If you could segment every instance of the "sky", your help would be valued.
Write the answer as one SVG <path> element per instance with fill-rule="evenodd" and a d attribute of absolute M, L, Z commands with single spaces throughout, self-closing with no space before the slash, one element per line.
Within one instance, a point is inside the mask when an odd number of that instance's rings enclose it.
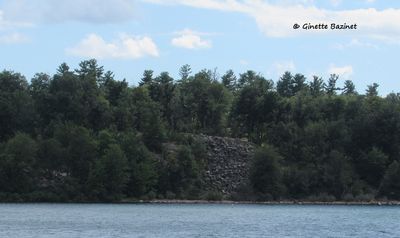
<path fill-rule="evenodd" d="M 342 86 L 344 80 L 353 80 L 359 93 L 363 93 L 369 84 L 378 83 L 380 94 L 385 95 L 392 92 L 400 92 L 400 78 L 398 71 L 400 64 L 400 0 L 355 0 L 351 1 L 333 0 L 145 0 L 0 0 L 0 70 L 11 70 L 22 73 L 29 80 L 37 73 L 42 72 L 53 75 L 60 64 L 65 62 L 73 69 L 77 68 L 80 61 L 94 58 L 107 70 L 113 71 L 117 80 L 125 79 L 132 85 L 136 85 L 140 79 L 144 70 L 151 69 L 157 74 L 166 70 L 175 78 L 179 78 L 179 68 L 185 64 L 189 64 L 194 72 L 204 69 L 216 69 L 221 76 L 230 68 L 237 74 L 253 70 L 275 81 L 286 71 L 304 74 L 309 79 L 316 75 L 327 79 L 331 73 L 339 74 L 338 86 Z M 354 29 L 331 29 L 331 23 L 340 26 L 345 24 Z M 311 25 L 316 28 L 325 26 L 329 29 L 303 29 L 304 25 Z M 295 23 L 300 29 L 294 29 Z"/>

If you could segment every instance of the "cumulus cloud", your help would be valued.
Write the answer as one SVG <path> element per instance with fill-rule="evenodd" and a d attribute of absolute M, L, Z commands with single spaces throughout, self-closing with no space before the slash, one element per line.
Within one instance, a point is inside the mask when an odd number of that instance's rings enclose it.
<path fill-rule="evenodd" d="M 340 67 L 333 64 L 331 64 L 328 70 L 329 75 L 330 74 L 334 74 L 338 75 L 343 78 L 346 79 L 348 79 L 353 73 L 353 67 L 350 65 Z"/>
<path fill-rule="evenodd" d="M 41 22 L 52 22 L 77 21 L 99 23 L 109 23 L 125 21 L 133 18 L 135 13 L 134 8 L 134 0 L 115 0 L 111 1 L 107 0 L 38 0 L 3 0 L 2 9 L 3 9 L 8 19 L 20 21 Z"/>
<path fill-rule="evenodd" d="M 286 71 L 292 72 L 295 71 L 296 67 L 293 61 L 291 60 L 287 61 L 283 61 L 275 62 L 273 65 L 273 71 L 279 76 L 283 75 Z"/>
<path fill-rule="evenodd" d="M 4 13 L 1 9 L 0 12 L 0 44 L 9 44 L 24 43 L 29 41 L 28 37 L 16 31 L 17 29 L 18 28 L 30 26 L 31 25 L 26 23 L 20 22 L 12 22 L 4 18 Z"/>
<path fill-rule="evenodd" d="M 342 1 L 340 0 L 330 0 L 332 6 L 336 7 L 340 5 Z"/>
<path fill-rule="evenodd" d="M 33 25 L 32 24 L 27 22 L 17 21 L 11 21 L 7 19 L 6 19 L 4 11 L 0 10 L 0 30 L 6 30 L 14 28 L 24 27 L 28 27 Z"/>
<path fill-rule="evenodd" d="M 14 33 L 0 35 L 0 44 L 11 44 L 24 43 L 29 41 L 28 37 L 22 34 L 16 32 Z"/>
<path fill-rule="evenodd" d="M 193 31 L 189 29 L 184 30 L 176 33 L 177 36 L 171 40 L 172 45 L 183 48 L 190 49 L 200 49 L 211 48 L 212 44 L 210 40 L 206 40 L 201 38 L 201 36 L 207 34 L 205 33 L 204 33 Z"/>
<path fill-rule="evenodd" d="M 249 62 L 246 60 L 242 59 L 238 62 L 242 65 L 245 66 L 249 65 Z"/>
<path fill-rule="evenodd" d="M 341 50 L 343 50 L 349 48 L 364 48 L 379 49 L 379 47 L 375 44 L 374 44 L 367 42 L 360 41 L 359 39 L 352 39 L 350 42 L 346 43 L 339 43 L 334 46 L 334 48 Z"/>
<path fill-rule="evenodd" d="M 4 29 L 6 25 L 6 22 L 4 18 L 4 14 L 0 9 L 0 30 Z"/>
<path fill-rule="evenodd" d="M 248 0 L 244 1 L 234 0 L 166 0 L 162 3 L 176 4 L 199 8 L 242 13 L 248 15 L 253 18 L 261 31 L 266 35 L 270 37 L 282 37 L 293 36 L 306 33 L 326 33 L 334 31 L 325 31 L 317 30 L 311 31 L 297 30 L 293 30 L 293 23 L 303 24 L 308 23 L 316 24 L 323 23 L 334 23 L 341 24 L 345 23 L 352 24 L 358 24 L 358 30 L 352 31 L 336 31 L 333 33 L 338 34 L 342 33 L 362 35 L 389 42 L 390 40 L 400 42 L 400 9 L 391 8 L 380 10 L 373 8 L 345 10 L 329 10 L 317 7 L 312 5 L 300 4 L 285 5 L 258 0 Z M 144 0 L 144 1 L 156 3 L 162 1 L 154 0 Z"/>
<path fill-rule="evenodd" d="M 147 37 L 134 36 L 130 36 L 126 34 L 122 34 L 116 39 L 110 42 L 106 42 L 101 36 L 94 34 L 89 34 L 88 36 L 79 42 L 76 46 L 66 49 L 66 53 L 70 55 L 94 58 L 103 59 L 107 59 L 111 58 L 116 59 L 136 59 L 148 56 L 153 57 L 158 57 L 159 55 L 158 49 L 156 45 L 151 38 Z"/>

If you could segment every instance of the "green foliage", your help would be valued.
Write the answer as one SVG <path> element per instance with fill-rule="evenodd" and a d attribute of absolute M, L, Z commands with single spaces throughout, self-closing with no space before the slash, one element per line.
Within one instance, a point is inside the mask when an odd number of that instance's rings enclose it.
<path fill-rule="evenodd" d="M 304 75 L 300 74 L 295 74 L 293 78 L 291 88 L 291 92 L 295 95 L 300 92 L 307 89 L 307 86 L 305 82 L 306 81 L 306 77 Z"/>
<path fill-rule="evenodd" d="M 58 127 L 55 132 L 55 137 L 61 144 L 65 148 L 66 160 L 66 165 L 68 174 L 77 179 L 81 185 L 84 185 L 85 181 L 87 181 L 89 174 L 90 168 L 93 163 L 98 156 L 97 151 L 97 145 L 95 140 L 91 135 L 89 130 L 81 126 L 77 126 L 73 124 L 63 124 Z M 83 187 L 82 190 L 83 193 Z"/>
<path fill-rule="evenodd" d="M 386 196 L 391 199 L 400 199 L 400 166 L 398 162 L 394 160 L 387 169 L 387 170 L 382 181 L 381 185 L 380 194 Z"/>
<path fill-rule="evenodd" d="M 344 86 L 342 94 L 347 95 L 354 95 L 358 93 L 355 90 L 355 86 L 351 80 L 347 80 L 344 82 Z"/>
<path fill-rule="evenodd" d="M 23 193 L 30 192 L 34 189 L 36 184 L 35 177 L 36 173 L 35 166 L 36 162 L 37 144 L 29 135 L 18 133 L 12 138 L 8 140 L 4 147 L 3 151 L 0 155 L 0 192 L 19 193 Z"/>
<path fill-rule="evenodd" d="M 375 83 L 374 83 L 371 85 L 366 86 L 368 87 L 366 91 L 366 96 L 370 97 L 374 97 L 378 96 L 378 90 L 379 84 Z"/>
<path fill-rule="evenodd" d="M 160 106 L 149 98 L 148 92 L 146 88 L 139 87 L 134 89 L 131 95 L 131 99 L 135 106 L 134 107 L 132 112 L 135 116 L 134 120 L 135 128 L 143 133 L 143 140 L 147 147 L 153 150 L 161 151 L 161 145 L 165 138 L 165 131 L 163 123 L 161 118 L 160 111 Z"/>
<path fill-rule="evenodd" d="M 314 168 L 310 166 L 305 166 L 301 167 L 297 166 L 289 166 L 283 173 L 283 183 L 286 185 L 288 193 L 288 197 L 292 198 L 297 199 L 303 198 L 310 194 L 311 194 L 311 190 L 313 185 L 314 176 L 316 175 Z"/>
<path fill-rule="evenodd" d="M 28 89 L 28 84 L 25 78 L 21 74 L 10 71 L 0 72 L 0 141 L 4 141 L 10 138 L 18 131 L 24 131 L 31 134 L 34 122 L 35 114 L 32 100 L 31 100 Z"/>
<path fill-rule="evenodd" d="M 200 197 L 220 200 L 219 191 L 203 191 L 203 176 L 207 166 L 207 148 L 192 134 L 202 134 L 243 138 L 255 143 L 260 149 L 255 154 L 249 185 L 244 184 L 234 197 L 253 200 L 286 198 L 332 200 L 338 199 L 355 200 L 369 200 L 378 196 L 399 200 L 400 112 L 400 94 L 392 93 L 384 97 L 378 95 L 378 84 L 369 85 L 364 95 L 359 95 L 351 81 L 346 80 L 343 86 L 338 85 L 338 77 L 332 74 L 325 84 L 322 78 L 315 76 L 308 83 L 304 75 L 285 72 L 274 87 L 273 80 L 268 80 L 260 74 L 250 70 L 236 76 L 231 69 L 220 78 L 216 70 L 203 70 L 193 73 L 189 65 L 181 66 L 179 80 L 174 80 L 166 71 L 157 76 L 152 70 L 145 70 L 138 87 L 129 86 L 127 80 L 117 81 L 113 73 L 98 65 L 96 59 L 82 61 L 77 69 L 72 69 L 65 63 L 61 64 L 54 75 L 37 73 L 29 83 L 21 74 L 10 71 L 0 71 L 0 201 L 117 201 L 124 197 L 145 198 L 165 197 L 194 199 Z"/>
<path fill-rule="evenodd" d="M 286 71 L 277 83 L 277 91 L 279 94 L 280 95 L 284 97 L 288 97 L 293 95 L 292 89 L 292 85 L 293 77 L 291 73 Z"/>
<path fill-rule="evenodd" d="M 50 138 L 45 140 L 40 141 L 38 150 L 37 155 L 38 164 L 40 164 L 40 167 L 45 170 L 49 177 L 53 171 L 66 171 L 66 149 L 62 147 L 61 143 L 57 140 L 53 138 Z"/>
<path fill-rule="evenodd" d="M 380 150 L 375 147 L 373 149 L 366 154 L 362 154 L 359 159 L 357 165 L 359 173 L 362 179 L 363 179 L 370 184 L 376 187 L 378 186 L 381 180 L 384 175 L 388 162 L 388 156 L 386 155 Z"/>
<path fill-rule="evenodd" d="M 162 72 L 159 76 L 155 78 L 154 82 L 150 86 L 150 95 L 153 100 L 159 103 L 161 107 L 160 107 L 163 118 L 165 118 L 169 125 L 172 125 L 172 105 L 171 105 L 174 94 L 175 86 L 173 82 L 173 78 L 169 76 L 169 72 Z"/>
<path fill-rule="evenodd" d="M 276 149 L 271 146 L 264 146 L 255 153 L 251 170 L 250 178 L 251 184 L 255 192 L 261 194 L 261 197 L 266 197 L 271 196 L 275 199 L 279 198 L 284 192 L 284 188 L 282 182 L 282 174 L 281 167 L 280 163 L 283 159 Z"/>
<path fill-rule="evenodd" d="M 172 191 L 175 194 L 183 198 L 189 198 L 195 193 L 197 194 L 201 184 L 199 179 L 202 171 L 202 165 L 200 160 L 194 156 L 189 146 L 182 145 L 175 151 L 167 151 L 164 155 L 165 163 L 163 169 L 162 167 L 161 176 L 159 182 L 159 186 L 166 194 L 168 191 Z"/>
<path fill-rule="evenodd" d="M 210 191 L 208 192 L 203 195 L 203 199 L 210 201 L 219 201 L 223 200 L 224 197 L 222 193 L 217 191 Z"/>
<path fill-rule="evenodd" d="M 180 68 L 179 73 L 181 77 L 181 80 L 182 82 L 188 80 L 189 77 L 192 72 L 191 69 L 190 65 L 186 64 L 184 65 Z"/>
<path fill-rule="evenodd" d="M 250 138 L 253 142 L 259 143 L 263 140 L 265 128 L 265 122 L 272 122 L 275 118 L 275 109 L 278 103 L 278 97 L 276 93 L 271 90 L 271 83 L 264 79 L 259 78 L 257 81 L 253 81 L 241 89 L 238 95 L 235 99 L 231 114 L 232 134 L 239 137 L 246 136 Z"/>
<path fill-rule="evenodd" d="M 218 82 L 212 81 L 210 73 L 204 72 L 200 72 L 193 77 L 181 83 L 177 88 L 176 92 L 177 92 L 172 101 L 173 112 L 172 127 L 177 130 L 188 132 L 200 132 L 208 134 L 225 134 L 226 119 L 231 100 L 231 94 L 225 87 Z"/>
<path fill-rule="evenodd" d="M 126 132 L 121 135 L 119 139 L 121 147 L 124 151 L 127 157 L 129 178 L 126 189 L 126 194 L 129 196 L 139 197 L 144 194 L 146 194 L 156 189 L 156 186 L 158 181 L 157 166 L 156 161 L 151 153 L 144 144 L 141 139 L 138 135 L 132 132 Z"/>
<path fill-rule="evenodd" d="M 124 190 L 129 178 L 128 170 L 128 166 L 126 157 L 119 145 L 115 144 L 111 144 L 105 151 L 103 156 L 98 160 L 96 161 L 88 179 L 89 187 L 94 196 L 99 199 L 104 200 L 119 200 L 122 196 Z"/>
<path fill-rule="evenodd" d="M 330 95 L 335 95 L 337 90 L 339 90 L 339 89 L 336 85 L 337 81 L 339 77 L 339 76 L 335 74 L 331 74 L 329 79 L 328 80 L 328 84 L 327 84 L 325 89 L 327 94 Z"/>
<path fill-rule="evenodd" d="M 351 192 L 351 186 L 353 181 L 352 177 L 354 173 L 353 172 L 348 158 L 346 158 L 343 154 L 336 150 L 330 152 L 329 156 L 324 168 L 324 173 L 323 177 L 324 184 L 328 193 L 329 194 L 334 195 L 337 199 L 341 199 L 347 193 Z"/>
<path fill-rule="evenodd" d="M 150 85 L 154 82 L 153 75 L 154 71 L 152 70 L 145 70 L 143 74 L 143 76 L 140 83 L 138 84 L 141 86 L 146 85 Z"/>
<path fill-rule="evenodd" d="M 105 99 L 109 102 L 110 105 L 114 106 L 118 106 L 124 95 L 128 89 L 128 84 L 125 80 L 121 81 L 118 81 L 114 80 L 112 76 L 106 76 L 104 82 L 101 86 L 102 91 L 103 89 Z"/>
<path fill-rule="evenodd" d="M 236 90 L 237 85 L 237 79 L 233 71 L 232 70 L 228 70 L 221 78 L 222 79 L 222 83 L 228 90 L 232 91 L 232 92 Z"/>
<path fill-rule="evenodd" d="M 310 88 L 310 93 L 314 96 L 320 96 L 324 91 L 324 83 L 322 79 L 323 78 L 316 77 L 318 76 L 313 76 L 313 80 L 311 81 L 309 86 Z"/>
<path fill-rule="evenodd" d="M 272 88 L 273 82 L 269 80 L 266 80 L 261 74 L 257 74 L 255 71 L 249 70 L 248 71 L 240 75 L 238 82 L 238 87 L 241 88 L 251 85 L 255 86 L 256 85 L 266 89 L 267 90 L 271 88 Z"/>

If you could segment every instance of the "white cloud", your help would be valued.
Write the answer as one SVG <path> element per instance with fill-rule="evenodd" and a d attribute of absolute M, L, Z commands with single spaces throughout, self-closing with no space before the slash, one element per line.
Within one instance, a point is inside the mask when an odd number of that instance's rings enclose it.
<path fill-rule="evenodd" d="M 277 2 L 282 5 L 288 5 L 299 4 L 303 4 L 307 5 L 314 4 L 314 0 L 275 0 L 275 2 Z"/>
<path fill-rule="evenodd" d="M 5 20 L 3 15 L 5 14 L 0 10 L 0 30 L 5 28 L 6 24 Z"/>
<path fill-rule="evenodd" d="M 222 11 L 239 12 L 251 16 L 255 21 L 262 32 L 269 37 L 282 37 L 293 36 L 301 34 L 320 33 L 348 34 L 361 35 L 377 39 L 389 39 L 400 42 L 400 9 L 389 8 L 382 10 L 378 10 L 374 8 L 345 10 L 330 10 L 319 8 L 315 6 L 303 4 L 282 5 L 277 3 L 273 4 L 267 1 L 255 0 L 247 0 L 243 1 L 235 0 L 166 0 L 161 4 L 178 4 L 192 7 L 218 10 Z M 322 23 L 334 23 L 341 24 L 345 23 L 358 25 L 358 29 L 350 31 L 330 31 L 312 30 L 314 31 L 297 30 L 293 30 L 293 24 L 300 24 L 309 23 L 317 24 Z M 142 0 L 149 2 L 156 3 L 162 1 L 156 0 Z"/>
<path fill-rule="evenodd" d="M 343 0 L 330 0 L 332 6 L 336 7 L 340 5 L 342 1 Z"/>
<path fill-rule="evenodd" d="M 27 22 L 17 21 L 11 21 L 7 19 L 6 18 L 4 13 L 5 12 L 0 9 L 0 30 L 5 30 L 13 28 L 23 27 L 27 27 L 32 26 L 32 24 Z"/>
<path fill-rule="evenodd" d="M 372 36 L 371 37 L 371 38 L 384 42 L 388 44 L 394 44 L 399 45 L 400 43 L 400 35 L 395 37 L 382 35 L 374 35 Z"/>
<path fill-rule="evenodd" d="M 29 41 L 28 37 L 19 33 L 10 33 L 12 34 L 8 34 L 0 35 L 0 44 L 11 44 L 24 43 Z"/>
<path fill-rule="evenodd" d="M 245 66 L 249 65 L 249 62 L 246 60 L 242 59 L 238 62 L 242 65 Z"/>
<path fill-rule="evenodd" d="M 291 61 L 283 61 L 275 62 L 273 65 L 273 71 L 279 76 L 283 75 L 286 71 L 292 72 L 295 71 L 296 67 L 293 61 L 289 60 Z"/>
<path fill-rule="evenodd" d="M 66 49 L 66 53 L 70 55 L 94 58 L 103 59 L 107 58 L 124 59 L 136 59 L 141 58 L 147 56 L 156 57 L 160 56 L 156 45 L 151 38 L 147 37 L 130 36 L 126 34 L 121 34 L 118 39 L 114 40 L 111 42 L 106 42 L 102 37 L 95 34 L 90 34 L 82 40 L 75 46 L 71 48 Z"/>
<path fill-rule="evenodd" d="M 210 48 L 213 46 L 212 45 L 211 41 L 207 40 L 201 38 L 201 35 L 204 35 L 208 33 L 204 33 L 193 31 L 189 29 L 185 29 L 185 30 L 176 33 L 177 37 L 173 38 L 171 41 L 172 45 L 183 48 L 190 49 L 201 49 Z"/>
<path fill-rule="evenodd" d="M 209 9 L 228 11 L 233 11 L 242 12 L 246 9 L 241 9 L 246 6 L 245 5 L 235 0 L 183 0 L 143 0 L 141 1 L 146 2 L 165 5 L 178 4 L 186 6 L 193 7 Z"/>
<path fill-rule="evenodd" d="M 48 22 L 52 23 L 56 22 L 73 21 L 78 21 L 100 23 L 109 23 L 125 21 L 133 18 L 135 13 L 134 8 L 135 4 L 135 0 L 64 0 L 34 0 L 3 0 L 2 9 L 3 9 L 8 19 L 20 21 L 41 22 Z"/>
<path fill-rule="evenodd" d="M 350 65 L 340 67 L 336 66 L 333 64 L 331 64 L 328 70 L 329 75 L 330 74 L 334 74 L 338 75 L 343 78 L 346 79 L 348 79 L 353 73 L 353 67 Z"/>
<path fill-rule="evenodd" d="M 17 28 L 30 26 L 30 24 L 19 22 L 12 22 L 4 18 L 4 13 L 1 9 L 0 11 L 0 44 L 11 44 L 24 43 L 29 41 L 28 37 L 14 30 L 18 29 Z"/>
<path fill-rule="evenodd" d="M 334 48 L 341 50 L 343 50 L 349 48 L 365 48 L 378 49 L 380 48 L 376 45 L 368 42 L 364 42 L 357 39 L 352 39 L 350 42 L 346 43 L 340 43 L 335 45 Z"/>

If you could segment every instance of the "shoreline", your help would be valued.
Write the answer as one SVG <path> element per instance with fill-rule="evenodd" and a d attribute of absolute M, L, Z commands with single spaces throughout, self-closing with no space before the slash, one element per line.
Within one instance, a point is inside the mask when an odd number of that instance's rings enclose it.
<path fill-rule="evenodd" d="M 41 201 L 43 202 L 25 201 L 0 201 L 0 204 L 152 204 L 169 205 L 167 204 L 176 205 L 205 205 L 209 204 L 222 205 L 323 205 L 354 206 L 358 205 L 362 206 L 366 205 L 375 206 L 400 206 L 400 201 L 394 200 L 382 200 L 360 201 L 318 201 L 296 200 L 267 201 L 244 201 L 222 200 L 202 200 L 172 199 L 157 199 L 151 200 L 129 199 L 125 199 L 120 201 L 107 202 L 103 201 L 77 201 L 55 202 Z"/>
<path fill-rule="evenodd" d="M 123 201 L 119 203 L 130 203 L 153 204 L 215 204 L 248 205 L 363 205 L 386 206 L 400 206 L 400 201 L 381 201 L 377 200 L 369 201 L 334 201 L 330 202 L 318 201 L 309 201 L 293 200 L 271 201 L 242 201 L 222 200 L 218 201 L 206 200 L 187 200 L 171 199 L 173 200 L 165 199 L 158 199 L 154 200 L 147 200 L 127 201 Z"/>

